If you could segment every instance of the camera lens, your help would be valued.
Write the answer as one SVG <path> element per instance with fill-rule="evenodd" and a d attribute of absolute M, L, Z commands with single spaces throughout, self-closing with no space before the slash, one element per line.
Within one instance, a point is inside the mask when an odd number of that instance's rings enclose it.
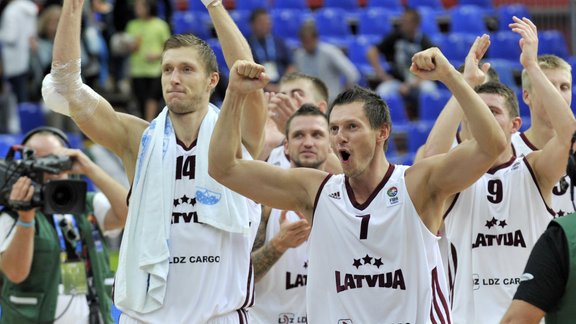
<path fill-rule="evenodd" d="M 66 186 L 60 186 L 52 193 L 51 200 L 57 205 L 64 206 L 69 204 L 72 200 L 73 194 L 70 187 Z"/>

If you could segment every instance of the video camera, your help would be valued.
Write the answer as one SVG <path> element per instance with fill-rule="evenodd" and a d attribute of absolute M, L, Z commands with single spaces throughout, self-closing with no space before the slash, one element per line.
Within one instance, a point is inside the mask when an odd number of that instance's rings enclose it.
<path fill-rule="evenodd" d="M 32 149 L 15 144 L 8 152 L 5 159 L 0 161 L 0 204 L 15 210 L 28 210 L 40 206 L 45 214 L 77 214 L 84 213 L 87 187 L 86 182 L 80 180 L 52 180 L 44 183 L 44 173 L 57 174 L 72 168 L 73 162 L 67 155 L 50 155 L 43 157 L 35 157 Z M 26 203 L 10 201 L 9 197 L 14 183 L 22 176 L 26 176 L 31 179 L 34 187 L 34 193 L 31 201 Z M 13 159 L 17 152 L 20 153 L 21 159 Z"/>

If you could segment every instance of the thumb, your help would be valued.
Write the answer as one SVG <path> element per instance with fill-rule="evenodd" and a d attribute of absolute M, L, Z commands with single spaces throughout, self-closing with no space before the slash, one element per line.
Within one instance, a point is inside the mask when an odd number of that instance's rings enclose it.
<path fill-rule="evenodd" d="M 483 65 L 482 63 L 481 70 L 486 74 L 488 74 L 488 70 L 490 69 L 491 65 L 490 63 L 484 63 Z"/>
<path fill-rule="evenodd" d="M 279 221 L 280 225 L 284 224 L 287 220 L 287 211 L 285 210 L 284 209 L 281 213 Z"/>

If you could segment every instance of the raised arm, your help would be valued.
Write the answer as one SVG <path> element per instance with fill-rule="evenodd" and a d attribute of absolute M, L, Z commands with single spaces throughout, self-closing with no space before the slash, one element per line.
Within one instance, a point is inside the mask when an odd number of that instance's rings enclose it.
<path fill-rule="evenodd" d="M 220 183 L 241 194 L 265 205 L 278 209 L 299 211 L 308 217 L 312 216 L 314 200 L 317 190 L 327 174 L 317 170 L 302 168 L 285 170 L 260 161 L 247 161 L 239 158 L 240 135 L 240 121 L 243 109 L 250 109 L 244 105 L 249 92 L 262 89 L 267 83 L 266 77 L 262 74 L 263 67 L 254 63 L 245 61 L 239 61 L 231 68 L 229 84 L 220 114 L 211 139 L 209 155 L 209 174 Z"/>
<path fill-rule="evenodd" d="M 65 149 L 63 153 L 73 158 L 74 163 L 72 173 L 84 174 L 93 182 L 95 186 L 99 188 L 106 197 L 110 203 L 111 207 L 106 214 L 104 225 L 104 230 L 106 231 L 118 228 L 123 228 L 125 224 L 128 211 L 128 207 L 126 202 L 128 190 L 115 180 L 96 164 L 87 157 L 82 151 L 75 149 Z"/>
<path fill-rule="evenodd" d="M 223 52 L 228 67 L 231 68 L 237 60 L 254 61 L 249 44 L 223 6 L 220 0 L 216 0 L 207 6 Z M 242 110 L 241 128 L 242 142 L 254 158 L 258 157 L 264 144 L 264 131 L 267 118 L 267 108 L 263 90 L 258 90 L 248 94 L 245 103 L 248 108 Z"/>
<path fill-rule="evenodd" d="M 464 114 L 458 102 L 454 96 L 451 97 L 436 120 L 426 142 L 419 151 L 415 159 L 415 162 L 428 157 L 448 152 L 451 148 L 458 130 L 458 126 L 462 120 Z M 485 81 L 486 77 L 485 71 L 489 68 L 489 65 L 484 65 L 482 70 L 478 68 L 478 64 L 486 52 L 490 44 L 489 37 L 486 35 L 477 38 L 471 47 L 465 61 L 465 67 L 463 75 L 465 80 L 473 87 L 477 86 Z M 421 107 L 421 109 L 426 109 L 426 107 Z"/>
<path fill-rule="evenodd" d="M 61 16 L 59 21 L 54 43 L 53 58 L 51 73 L 44 79 L 42 92 L 44 100 L 49 108 L 58 112 L 71 116 L 84 133 L 96 142 L 110 149 L 123 159 L 125 163 L 135 161 L 141 134 L 147 126 L 146 122 L 130 115 L 116 113 L 109 103 L 101 96 L 82 82 L 80 74 L 80 40 L 83 0 L 64 0 Z M 128 175 L 131 181 L 133 175 L 133 170 L 127 167 Z"/>
<path fill-rule="evenodd" d="M 546 100 L 548 118 L 555 131 L 554 137 L 540 150 L 528 155 L 527 159 L 533 167 L 538 182 L 545 198 L 550 204 L 551 190 L 565 172 L 565 167 L 570 147 L 572 134 L 576 131 L 576 121 L 570 108 L 560 94 L 541 69 L 537 61 L 538 39 L 536 26 L 527 18 L 520 19 L 513 16 L 514 23 L 510 24 L 512 31 L 521 35 L 520 45 L 522 50 L 520 61 L 527 73 L 531 81 L 535 100 Z"/>
<path fill-rule="evenodd" d="M 466 82 L 461 74 L 451 65 L 437 48 L 432 48 L 419 53 L 414 56 L 411 71 L 421 78 L 429 80 L 440 80 L 448 87 L 458 102 L 467 104 L 461 106 L 465 116 L 469 122 L 470 130 L 474 139 L 467 141 L 453 150 L 445 154 L 422 160 L 407 171 L 406 178 L 408 189 L 418 212 L 427 226 L 434 232 L 438 229 L 442 220 L 442 209 L 447 198 L 471 185 L 485 173 L 506 147 L 507 141 L 503 131 L 487 106 L 481 98 Z"/>

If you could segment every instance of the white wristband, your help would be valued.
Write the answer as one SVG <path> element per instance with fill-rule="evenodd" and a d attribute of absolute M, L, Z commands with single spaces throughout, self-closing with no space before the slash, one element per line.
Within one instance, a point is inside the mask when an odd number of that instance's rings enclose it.
<path fill-rule="evenodd" d="M 221 4 L 221 0 L 201 0 L 205 7 L 208 8 L 210 6 L 216 7 L 220 2 Z"/>

